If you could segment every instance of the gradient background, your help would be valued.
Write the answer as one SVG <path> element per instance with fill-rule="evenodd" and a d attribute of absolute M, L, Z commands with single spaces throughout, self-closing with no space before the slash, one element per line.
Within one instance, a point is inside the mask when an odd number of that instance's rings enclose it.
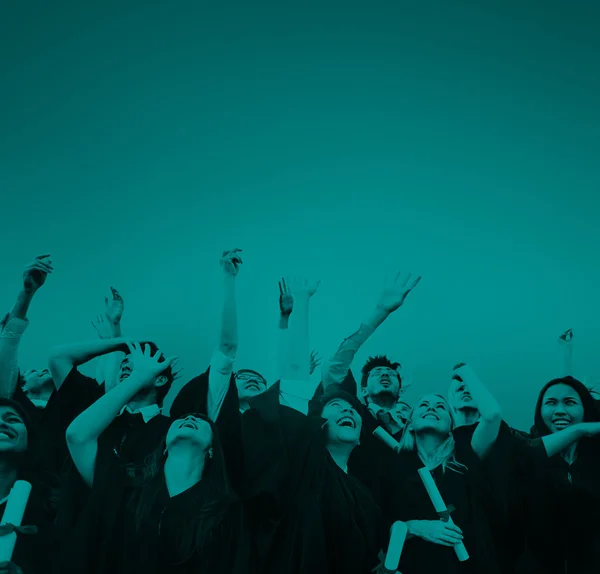
<path fill-rule="evenodd" d="M 180 355 L 184 382 L 205 369 L 218 337 L 221 250 L 242 247 L 245 261 L 239 280 L 240 345 L 238 365 L 272 372 L 277 331 L 277 278 L 289 273 L 319 278 L 324 282 L 312 305 L 312 346 L 328 356 L 370 311 L 385 275 L 399 269 L 421 274 L 424 279 L 402 309 L 381 328 L 356 359 L 358 369 L 369 353 L 385 352 L 404 363 L 414 382 L 409 399 L 422 391 L 447 391 L 449 371 L 457 361 L 468 360 L 501 401 L 508 423 L 529 429 L 535 397 L 542 384 L 560 373 L 562 352 L 555 339 L 566 327 L 576 329 L 575 375 L 600 376 L 599 284 L 600 84 L 600 3 L 592 1 L 408 2 L 401 0 L 350 2 L 228 2 L 168 1 L 40 2 L 3 2 L 0 11 L 0 77 L 1 305 L 8 310 L 19 288 L 21 268 L 38 253 L 52 252 L 56 270 L 33 303 L 20 357 L 23 369 L 43 365 L 50 345 L 96 337 L 89 320 L 100 311 L 109 285 L 117 286 L 125 299 L 124 334 L 155 339 L 167 354 Z"/>

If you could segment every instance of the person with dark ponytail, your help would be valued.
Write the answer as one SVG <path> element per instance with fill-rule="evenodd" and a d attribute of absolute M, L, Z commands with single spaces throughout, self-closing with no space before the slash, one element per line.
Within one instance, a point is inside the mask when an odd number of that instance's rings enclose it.
<path fill-rule="evenodd" d="M 521 463 L 526 466 L 527 488 L 525 515 L 527 523 L 527 549 L 519 567 L 519 572 L 530 574 L 591 574 L 600 571 L 600 527 L 598 521 L 600 514 L 600 425 L 593 398 L 584 384 L 570 375 L 549 381 L 541 390 L 536 404 L 532 437 Z"/>
<path fill-rule="evenodd" d="M 251 549 L 243 506 L 230 486 L 216 426 L 203 414 L 186 414 L 173 421 L 159 447 L 147 457 L 143 464 L 125 462 L 112 451 L 98 448 L 98 438 L 127 402 L 173 363 L 174 359 L 163 359 L 160 351 L 152 356 L 150 348 L 132 344 L 130 357 L 133 366 L 131 375 L 103 396 L 72 422 L 67 431 L 67 441 L 73 461 L 81 477 L 91 490 L 89 500 L 76 526 L 64 540 L 56 564 L 56 572 L 66 573 L 85 572 L 97 574 L 140 572 L 147 574 L 183 574 L 202 571 L 218 574 L 247 574 L 252 567 Z"/>

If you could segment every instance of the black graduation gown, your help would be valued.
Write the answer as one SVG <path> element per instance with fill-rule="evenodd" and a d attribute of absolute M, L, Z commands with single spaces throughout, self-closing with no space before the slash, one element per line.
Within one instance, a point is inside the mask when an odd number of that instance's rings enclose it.
<path fill-rule="evenodd" d="M 600 570 L 600 526 L 598 520 L 600 513 L 600 440 L 582 440 L 578 446 L 578 457 L 571 466 L 559 455 L 549 458 L 540 438 L 530 442 L 526 461 L 528 476 L 525 514 L 527 533 L 527 552 L 518 570 L 519 574 L 597 574 Z"/>
<path fill-rule="evenodd" d="M 306 416 L 292 409 L 279 404 L 279 389 L 277 384 L 266 392 L 250 401 L 252 407 L 242 415 L 242 430 L 249 487 L 269 493 L 270 509 L 269 521 L 264 513 L 257 522 L 256 533 L 260 549 L 264 550 L 261 574 L 367 574 L 378 564 L 378 555 L 385 542 L 380 511 L 371 494 L 357 479 L 341 470 L 331 457 L 325 445 L 324 419 Z M 261 468 L 261 459 L 266 465 Z"/>
<path fill-rule="evenodd" d="M 264 393 L 250 400 L 251 408 L 241 415 L 235 382 L 232 376 L 226 397 L 216 422 L 232 482 L 234 472 L 239 479 L 234 483 L 251 511 L 255 543 L 259 554 L 259 574 L 367 574 L 377 563 L 378 553 L 382 546 L 381 514 L 370 492 L 354 477 L 343 472 L 331 458 L 325 446 L 322 430 L 324 420 L 306 416 L 279 403 L 279 387 L 277 383 Z M 171 412 L 173 418 L 191 410 L 206 412 L 208 371 L 185 386 L 174 402 Z"/>
<path fill-rule="evenodd" d="M 157 478 L 159 492 L 149 516 L 140 532 L 136 532 L 134 510 L 139 487 L 134 485 L 117 456 L 106 451 L 98 456 L 96 474 L 88 502 L 75 528 L 71 532 L 55 565 L 55 572 L 63 574 L 87 573 L 92 574 L 195 574 L 202 572 L 213 574 L 251 574 L 253 566 L 252 549 L 247 518 L 243 505 L 238 500 L 227 504 L 220 521 L 211 529 L 202 547 L 192 552 L 180 550 L 180 541 L 192 522 L 198 507 L 194 505 L 203 486 L 202 481 L 186 491 L 174 497 L 169 497 L 163 475 Z"/>
<path fill-rule="evenodd" d="M 406 540 L 403 550 L 399 569 L 402 574 L 457 574 L 461 573 L 482 574 L 496 574 L 500 572 L 496 559 L 484 509 L 488 491 L 477 463 L 476 457 L 473 453 L 461 461 L 469 468 L 461 474 L 448 469 L 443 473 L 441 466 L 435 469 L 432 474 L 443 499 L 447 506 L 452 505 L 455 509 L 451 515 L 454 522 L 463 531 L 465 547 L 470 556 L 469 560 L 460 563 L 453 548 L 435 544 L 416 537 Z M 388 525 L 397 520 L 405 522 L 411 520 L 440 520 L 417 471 L 424 466 L 416 452 L 405 451 L 398 455 L 399 470 L 396 474 L 396 487 L 392 501 L 388 509 Z"/>
<path fill-rule="evenodd" d="M 489 489 L 490 497 L 485 500 L 485 508 L 497 555 L 502 571 L 507 574 L 513 573 L 525 547 L 525 536 L 524 503 L 526 478 L 522 462 L 529 435 L 510 427 L 503 421 L 500 427 L 498 437 L 483 461 L 479 465 L 485 476 L 485 481 Z M 459 460 L 469 456 L 473 434 L 479 423 L 455 428 L 453 434 L 456 444 L 456 455 Z"/>
<path fill-rule="evenodd" d="M 382 507 L 388 503 L 390 494 L 394 487 L 394 468 L 396 467 L 395 452 L 372 433 L 379 427 L 383 428 L 380 422 L 375 418 L 367 407 L 363 406 L 360 413 L 362 420 L 361 442 L 353 451 L 348 463 L 348 468 L 351 475 L 355 477 L 370 490 L 377 503 Z M 340 385 L 342 389 L 352 395 L 357 397 L 357 386 L 353 373 L 349 370 L 346 377 Z M 324 391 L 321 383 L 316 390 L 312 400 L 317 399 Z M 391 435 L 396 441 L 400 440 L 403 431 Z"/>

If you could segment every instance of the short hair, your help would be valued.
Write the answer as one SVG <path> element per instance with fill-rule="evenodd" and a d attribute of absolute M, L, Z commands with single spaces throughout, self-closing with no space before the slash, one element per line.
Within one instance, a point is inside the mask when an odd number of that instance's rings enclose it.
<path fill-rule="evenodd" d="M 376 355 L 378 356 L 369 357 L 368 359 L 362 368 L 361 385 L 362 388 L 366 387 L 369 374 L 374 369 L 378 367 L 387 367 L 395 371 L 402 365 L 398 362 L 393 362 L 385 355 Z M 402 379 L 399 373 L 397 373 L 400 388 L 402 388 Z"/>
<path fill-rule="evenodd" d="M 156 389 L 156 402 L 158 406 L 162 408 L 164 400 L 170 390 L 175 377 L 171 365 L 164 372 L 159 375 L 167 377 L 167 382 Z M 138 343 L 143 350 L 146 345 L 150 346 L 151 354 L 154 356 L 159 349 L 155 343 L 151 341 L 145 341 Z M 158 363 L 165 361 L 164 355 Z M 130 354 L 127 350 L 126 355 Z"/>

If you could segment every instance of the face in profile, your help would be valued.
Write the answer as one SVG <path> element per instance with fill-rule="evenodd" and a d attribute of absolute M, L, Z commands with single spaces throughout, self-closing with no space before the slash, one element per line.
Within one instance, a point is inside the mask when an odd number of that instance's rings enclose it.
<path fill-rule="evenodd" d="M 324 407 L 321 416 L 328 421 L 327 426 L 328 442 L 333 443 L 357 444 L 359 442 L 362 426 L 362 418 L 351 404 L 345 400 L 336 398 L 329 401 Z"/>
<path fill-rule="evenodd" d="M 452 417 L 451 417 L 448 403 L 440 395 L 425 395 L 419 399 L 415 405 L 410 421 L 411 426 L 415 433 L 424 432 L 432 432 L 443 435 L 447 435 L 451 432 L 452 426 Z"/>
<path fill-rule="evenodd" d="M 574 424 L 581 423 L 584 419 L 584 410 L 580 395 L 570 386 L 563 383 L 559 383 L 548 388 L 544 394 L 541 407 L 541 416 L 544 423 L 550 432 L 554 433 L 564 429 Z"/>
<path fill-rule="evenodd" d="M 403 401 L 399 401 L 396 406 L 395 413 L 397 419 L 405 425 L 406 425 L 410 415 L 411 409 L 410 405 Z"/>
<path fill-rule="evenodd" d="M 397 371 L 389 367 L 384 366 L 380 366 L 374 368 L 369 372 L 365 388 L 363 390 L 363 394 L 369 397 L 383 396 L 387 395 L 390 399 L 397 400 L 400 392 L 400 383 Z"/>
<path fill-rule="evenodd" d="M 51 373 L 48 369 L 36 370 L 38 369 L 31 369 L 22 374 L 23 383 L 22 390 L 26 395 L 39 393 L 40 391 L 53 388 L 53 381 Z"/>
<path fill-rule="evenodd" d="M 0 452 L 10 452 L 21 453 L 27 451 L 28 441 L 28 434 L 27 429 L 22 417 L 13 407 L 6 405 L 0 405 Z"/>
<path fill-rule="evenodd" d="M 176 420 L 171 424 L 166 437 L 166 447 L 169 452 L 175 445 L 186 445 L 202 452 L 206 452 L 212 444 L 213 438 L 213 432 L 210 423 L 204 418 L 198 415 L 191 414 Z"/>
<path fill-rule="evenodd" d="M 249 370 L 239 370 L 235 377 L 239 400 L 246 400 L 260 394 L 265 391 L 267 387 L 267 383 L 266 379 L 256 372 Z"/>

